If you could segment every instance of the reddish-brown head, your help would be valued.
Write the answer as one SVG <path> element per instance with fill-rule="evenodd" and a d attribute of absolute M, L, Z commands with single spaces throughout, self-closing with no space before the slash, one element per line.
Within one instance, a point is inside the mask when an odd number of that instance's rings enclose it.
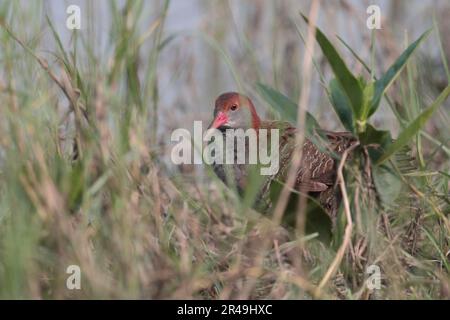
<path fill-rule="evenodd" d="M 229 92 L 221 95 L 216 99 L 214 113 L 214 119 L 209 128 L 221 129 L 224 128 L 243 129 L 247 129 L 251 128 L 258 129 L 260 125 L 260 119 L 252 102 L 248 97 L 235 92 Z"/>

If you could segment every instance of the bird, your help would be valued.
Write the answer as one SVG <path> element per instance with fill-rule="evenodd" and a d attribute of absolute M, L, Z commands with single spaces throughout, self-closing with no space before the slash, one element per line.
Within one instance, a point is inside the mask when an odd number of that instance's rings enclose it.
<path fill-rule="evenodd" d="M 261 120 L 251 99 L 245 95 L 235 92 L 222 93 L 215 101 L 213 122 L 209 125 L 209 129 L 216 129 L 225 134 L 227 129 L 253 129 L 258 132 L 262 129 L 267 129 L 270 136 L 270 129 L 279 129 L 279 169 L 277 173 L 264 178 L 256 197 L 254 207 L 266 213 L 273 209 L 273 204 L 286 180 L 293 154 L 296 149 L 296 134 L 298 129 L 288 122 L 280 120 Z M 305 139 L 302 148 L 302 161 L 296 173 L 296 178 L 294 186 L 295 190 L 309 195 L 313 201 L 330 219 L 331 227 L 335 224 L 337 213 L 341 198 L 339 191 L 336 185 L 338 160 L 331 153 L 340 155 L 355 142 L 354 136 L 348 132 L 334 132 L 322 130 L 322 134 L 326 137 L 326 147 L 328 151 L 319 148 L 309 139 Z M 228 186 L 234 185 L 240 194 L 244 194 L 246 190 L 252 183 L 249 164 L 224 164 L 216 162 L 211 164 L 216 175 Z M 232 181 L 230 181 L 230 175 L 227 170 L 231 170 Z M 287 222 L 292 225 L 293 221 Z M 249 148 L 245 148 L 247 153 Z"/>

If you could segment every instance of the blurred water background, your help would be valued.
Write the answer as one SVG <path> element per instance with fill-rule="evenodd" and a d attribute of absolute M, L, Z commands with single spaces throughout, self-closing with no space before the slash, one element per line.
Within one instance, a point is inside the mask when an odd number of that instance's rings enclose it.
<path fill-rule="evenodd" d="M 260 113 L 264 114 L 268 110 L 255 91 L 255 83 L 262 82 L 277 88 L 295 101 L 299 98 L 301 67 L 304 47 L 298 31 L 305 33 L 306 27 L 299 15 L 300 11 L 308 13 L 310 1 L 232 0 L 170 0 L 163 38 L 169 41 L 159 57 L 157 73 L 160 103 L 159 140 L 163 145 L 168 141 L 164 133 L 181 126 L 191 130 L 193 120 L 210 120 L 215 97 L 226 91 L 239 90 L 249 95 L 255 102 Z M 376 69 L 379 73 L 390 65 L 406 45 L 432 26 L 434 19 L 438 22 L 443 39 L 444 51 L 450 57 L 449 25 L 450 3 L 446 0 L 423 1 L 419 0 L 398 1 L 378 0 L 366 1 L 342 0 L 321 2 L 318 24 L 334 42 L 339 43 L 335 35 L 339 35 L 366 61 L 370 61 L 370 45 L 371 31 L 366 27 L 367 7 L 374 4 L 381 8 L 382 20 L 382 29 L 377 31 Z M 45 15 L 49 16 L 68 50 L 72 49 L 72 32 L 66 28 L 66 8 L 73 3 L 81 8 L 82 29 L 79 34 L 93 44 L 94 54 L 101 56 L 106 66 L 114 51 L 110 37 L 112 24 L 110 0 L 98 0 L 94 1 L 76 0 L 69 1 L 53 0 L 34 1 L 22 0 L 17 3 L 23 7 L 23 13 L 40 16 L 44 41 L 41 49 L 43 54 L 56 50 L 56 46 L 45 19 Z M 323 127 L 332 130 L 340 129 L 319 81 L 318 74 L 314 73 L 309 111 L 316 115 Z M 422 48 L 418 56 L 429 68 L 426 76 L 437 82 L 445 80 L 444 68 L 440 64 L 439 48 L 436 37 L 431 37 Z M 163 8 L 164 0 L 144 1 L 139 27 L 143 34 L 151 27 Z M 362 67 L 340 43 L 339 50 L 352 69 L 362 71 Z M 392 128 L 397 122 L 388 111 L 377 117 L 378 125 Z M 140 56 L 143 65 L 148 61 L 146 55 L 153 43 L 145 43 Z M 317 48 L 315 56 L 322 67 L 327 68 Z M 115 1 L 118 7 L 123 7 L 126 1 Z"/>

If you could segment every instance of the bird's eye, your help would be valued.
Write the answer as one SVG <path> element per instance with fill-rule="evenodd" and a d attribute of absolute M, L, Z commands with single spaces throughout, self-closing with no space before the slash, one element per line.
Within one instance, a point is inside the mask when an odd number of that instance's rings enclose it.
<path fill-rule="evenodd" d="M 236 110 L 238 106 L 234 104 L 235 105 L 232 105 L 230 109 L 233 111 L 235 111 Z"/>

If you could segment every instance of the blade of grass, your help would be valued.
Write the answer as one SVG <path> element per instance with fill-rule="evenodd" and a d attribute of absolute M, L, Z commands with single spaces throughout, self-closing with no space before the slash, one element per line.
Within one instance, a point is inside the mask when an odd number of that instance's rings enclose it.
<path fill-rule="evenodd" d="M 350 71 L 337 51 L 320 29 L 316 27 L 316 39 L 332 69 L 334 74 L 342 87 L 350 102 L 355 115 L 359 117 L 362 111 L 362 104 L 363 94 L 362 89 L 358 80 Z M 307 17 L 301 13 L 301 15 L 306 22 L 310 23 Z"/>
<path fill-rule="evenodd" d="M 444 90 L 434 102 L 431 106 L 424 111 L 405 129 L 404 129 L 395 142 L 394 142 L 387 148 L 385 152 L 380 158 L 377 163 L 377 166 L 381 164 L 402 147 L 408 143 L 412 137 L 414 137 L 421 129 L 425 123 L 445 100 L 450 93 L 450 85 Z"/>
<path fill-rule="evenodd" d="M 330 81 L 329 89 L 330 95 L 329 97 L 332 103 L 331 103 L 339 118 L 346 129 L 354 133 L 355 133 L 354 121 L 353 116 L 352 109 L 349 101 L 338 81 L 334 79 Z"/>
<path fill-rule="evenodd" d="M 274 89 L 268 86 L 258 82 L 257 87 L 257 91 L 265 101 L 269 103 L 272 108 L 279 113 L 282 118 L 292 123 L 296 123 L 297 111 L 297 104 L 292 101 L 287 97 L 281 93 Z M 312 115 L 308 111 L 306 114 L 306 127 L 308 135 L 313 135 L 314 129 L 320 127 L 318 123 Z"/>
<path fill-rule="evenodd" d="M 447 272 L 450 272 L 450 265 L 445 254 L 440 247 L 436 239 L 433 235 L 427 228 L 423 227 L 422 228 L 428 238 L 432 244 L 438 252 L 441 259 L 442 264 L 444 265 Z"/>
<path fill-rule="evenodd" d="M 380 79 L 375 82 L 375 90 L 373 98 L 370 107 L 368 115 L 370 117 L 377 109 L 380 103 L 382 97 L 386 91 L 398 76 L 409 59 L 420 43 L 429 35 L 432 30 L 426 31 L 401 54 L 390 68 L 384 74 Z"/>
<path fill-rule="evenodd" d="M 437 24 L 436 18 L 437 17 L 433 16 L 433 24 L 437 34 L 437 39 L 439 46 L 440 53 L 442 62 L 444 66 L 445 72 L 447 77 L 447 81 L 449 85 L 450 83 L 450 73 L 447 60 L 446 55 L 443 48 L 442 44 L 441 35 L 439 28 Z"/>

